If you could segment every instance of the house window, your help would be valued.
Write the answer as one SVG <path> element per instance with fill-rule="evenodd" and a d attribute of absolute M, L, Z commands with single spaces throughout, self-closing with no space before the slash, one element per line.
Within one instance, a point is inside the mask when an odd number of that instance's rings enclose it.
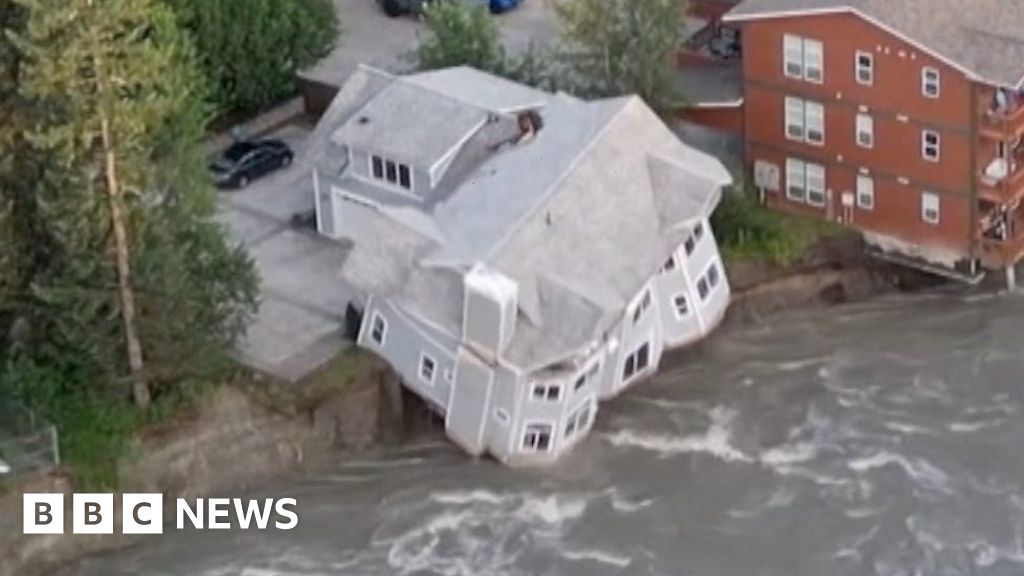
<path fill-rule="evenodd" d="M 523 450 L 530 452 L 545 452 L 550 450 L 552 446 L 551 440 L 553 428 L 551 424 L 541 423 L 532 423 L 526 425 L 523 438 Z"/>
<path fill-rule="evenodd" d="M 702 276 L 698 281 L 697 284 L 698 295 L 702 301 L 706 301 L 710 293 L 710 288 L 707 281 L 705 277 Z"/>
<path fill-rule="evenodd" d="M 940 144 L 941 142 L 939 133 L 925 129 L 922 133 L 922 155 L 925 160 L 932 162 L 938 162 L 940 159 Z"/>
<path fill-rule="evenodd" d="M 786 195 L 790 200 L 802 202 L 806 200 L 806 182 L 805 163 L 801 161 L 793 159 L 787 159 L 786 167 L 787 177 Z"/>
<path fill-rule="evenodd" d="M 800 99 L 791 97 L 786 97 L 785 102 L 785 111 L 786 137 L 791 140 L 800 141 L 804 141 L 805 135 L 805 122 L 804 101 Z"/>
<path fill-rule="evenodd" d="M 700 242 L 704 235 L 704 226 L 702 222 L 700 222 L 693 228 L 693 236 L 696 242 Z"/>
<path fill-rule="evenodd" d="M 823 83 L 823 70 L 824 66 L 823 45 L 820 41 L 804 39 L 804 77 L 807 81 L 818 84 Z"/>
<path fill-rule="evenodd" d="M 406 189 L 412 189 L 412 179 L 411 168 L 407 165 L 398 163 L 394 161 L 385 159 L 379 156 L 374 155 L 370 157 L 370 173 L 373 178 Z"/>
<path fill-rule="evenodd" d="M 399 165 L 398 170 L 398 183 L 400 187 L 407 189 L 411 189 L 411 172 L 409 166 L 405 165 Z"/>
<path fill-rule="evenodd" d="M 534 400 L 556 402 L 561 399 L 561 391 L 562 389 L 560 384 L 534 381 L 532 385 L 531 395 Z"/>
<path fill-rule="evenodd" d="M 592 403 L 589 401 L 574 412 L 570 416 L 565 428 L 565 438 L 568 439 L 573 437 L 578 433 L 587 429 L 591 422 Z"/>
<path fill-rule="evenodd" d="M 857 177 L 856 186 L 856 203 L 859 208 L 865 210 L 873 210 L 874 206 L 874 179 L 862 175 Z"/>
<path fill-rule="evenodd" d="M 387 322 L 379 313 L 374 312 L 371 323 L 371 331 L 370 335 L 372 340 L 379 345 L 383 346 L 385 341 L 387 329 Z"/>
<path fill-rule="evenodd" d="M 587 379 L 587 374 L 581 374 L 576 380 L 574 384 L 574 391 L 578 391 L 584 387 L 586 383 Z"/>
<path fill-rule="evenodd" d="M 689 308 L 687 296 L 684 294 L 679 294 L 673 298 L 673 302 L 676 315 L 678 319 L 682 319 L 689 314 Z"/>
<path fill-rule="evenodd" d="M 623 382 L 629 381 L 632 378 L 646 369 L 649 365 L 650 360 L 649 356 L 650 348 L 649 343 L 645 343 L 626 358 L 623 369 Z"/>
<path fill-rule="evenodd" d="M 824 115 L 824 106 L 819 103 L 802 100 L 798 98 L 786 97 L 785 104 L 786 137 L 791 140 L 801 141 L 817 145 L 823 144 L 825 136 Z"/>
<path fill-rule="evenodd" d="M 598 376 L 601 366 L 601 362 L 596 362 L 588 369 L 586 373 L 581 375 L 576 381 L 574 385 L 574 391 L 580 391 L 586 384 L 588 382 L 594 381 Z"/>
<path fill-rule="evenodd" d="M 820 145 L 824 144 L 825 136 L 824 105 L 812 102 L 805 102 L 806 141 L 811 144 Z"/>
<path fill-rule="evenodd" d="M 787 159 L 787 198 L 793 201 L 804 202 L 814 206 L 823 206 L 826 198 L 826 172 L 824 166 L 793 159 Z"/>
<path fill-rule="evenodd" d="M 874 143 L 874 126 L 872 117 L 865 114 L 857 114 L 856 119 L 856 138 L 858 146 L 865 148 L 872 148 Z"/>
<path fill-rule="evenodd" d="M 938 195 L 930 192 L 923 192 L 921 198 L 921 217 L 924 222 L 931 224 L 939 224 L 941 215 L 940 208 L 940 199 Z"/>
<path fill-rule="evenodd" d="M 783 42 L 784 70 L 785 76 L 796 79 L 800 79 L 819 84 L 823 82 L 823 69 L 824 65 L 823 44 L 819 41 L 807 39 L 792 35 L 784 35 Z"/>
<path fill-rule="evenodd" d="M 925 97 L 935 99 L 940 97 L 940 72 L 936 69 L 927 67 L 922 69 L 922 92 Z"/>
<path fill-rule="evenodd" d="M 436 367 L 436 360 L 425 354 L 421 354 L 419 369 L 419 376 L 422 381 L 433 386 Z"/>
<path fill-rule="evenodd" d="M 674 256 L 670 256 L 662 266 L 662 273 L 668 273 L 674 271 L 676 268 L 676 261 Z"/>
<path fill-rule="evenodd" d="M 799 37 L 790 35 L 784 35 L 784 70 L 785 76 L 792 78 L 799 79 L 803 79 L 803 62 L 804 56 L 803 39 Z"/>
<path fill-rule="evenodd" d="M 684 247 L 685 251 L 688 256 L 692 254 L 695 249 L 696 243 L 694 237 L 690 234 L 684 242 Z"/>
<path fill-rule="evenodd" d="M 855 58 L 855 77 L 858 84 L 869 86 L 873 84 L 873 55 L 868 52 L 857 51 Z"/>
<path fill-rule="evenodd" d="M 824 166 L 810 163 L 806 163 L 807 203 L 814 206 L 824 206 L 826 198 L 826 175 Z"/>
<path fill-rule="evenodd" d="M 717 286 L 720 279 L 720 275 L 718 267 L 717 262 L 713 262 L 710 266 L 708 270 L 706 275 L 708 280 L 709 285 L 712 290 Z"/>
<path fill-rule="evenodd" d="M 638 303 L 635 307 L 633 315 L 633 325 L 637 324 L 642 317 L 644 313 L 650 306 L 652 302 L 651 294 L 649 290 L 646 290 Z"/>

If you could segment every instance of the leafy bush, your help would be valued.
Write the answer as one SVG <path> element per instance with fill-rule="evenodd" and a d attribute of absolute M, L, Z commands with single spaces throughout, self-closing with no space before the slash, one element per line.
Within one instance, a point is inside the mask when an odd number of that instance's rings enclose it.
<path fill-rule="evenodd" d="M 717 237 L 726 256 L 732 258 L 764 258 L 777 265 L 785 266 L 793 264 L 802 258 L 808 249 L 816 240 L 832 231 L 831 227 L 827 224 L 769 210 L 760 205 L 754 195 L 740 190 L 726 190 L 723 199 L 712 218 L 712 223 Z"/>
<path fill-rule="evenodd" d="M 295 73 L 313 64 L 330 52 L 337 39 L 340 25 L 332 0 L 165 0 L 176 12 L 184 27 L 194 39 L 203 67 L 213 89 L 214 101 L 222 112 L 249 112 L 263 108 L 295 92 Z"/>

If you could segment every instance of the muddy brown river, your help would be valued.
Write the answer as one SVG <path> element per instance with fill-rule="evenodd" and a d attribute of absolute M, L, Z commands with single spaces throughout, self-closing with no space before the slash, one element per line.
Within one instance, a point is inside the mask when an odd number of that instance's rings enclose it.
<path fill-rule="evenodd" d="M 65 576 L 174 576 L 469 575 L 920 576 L 1024 575 L 1024 297 L 938 293 L 780 316 L 752 325 L 727 327 L 698 348 L 668 356 L 659 376 L 602 407 L 594 433 L 557 467 L 540 470 L 509 470 L 487 461 L 469 461 L 437 438 L 345 459 L 335 467 L 262 489 L 257 495 L 297 497 L 301 525 L 290 532 L 168 532 L 126 551 L 90 559 L 62 572 Z"/>

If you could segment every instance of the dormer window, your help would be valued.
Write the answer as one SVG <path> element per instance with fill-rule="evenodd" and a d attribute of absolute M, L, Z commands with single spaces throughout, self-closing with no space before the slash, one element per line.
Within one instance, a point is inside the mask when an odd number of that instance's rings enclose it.
<path fill-rule="evenodd" d="M 392 160 L 386 159 L 380 156 L 372 155 L 370 159 L 371 168 L 370 173 L 373 178 L 407 190 L 412 190 L 412 179 L 411 170 L 408 165 L 399 163 Z"/>

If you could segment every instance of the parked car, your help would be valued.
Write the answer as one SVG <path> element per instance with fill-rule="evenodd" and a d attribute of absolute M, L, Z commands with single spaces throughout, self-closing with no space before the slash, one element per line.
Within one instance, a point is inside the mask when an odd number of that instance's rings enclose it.
<path fill-rule="evenodd" d="M 253 141 L 249 140 L 236 142 L 221 154 L 217 159 L 210 163 L 209 168 L 216 186 L 220 188 L 243 188 L 255 179 L 281 168 L 289 166 L 295 156 L 289 146 L 281 140 L 272 139 Z"/>
<path fill-rule="evenodd" d="M 377 0 L 386 14 L 391 17 L 396 17 L 407 14 L 421 14 L 426 6 L 432 2 L 442 0 Z M 516 7 L 522 0 L 464 0 L 477 3 L 488 7 L 493 14 L 502 13 Z"/>

